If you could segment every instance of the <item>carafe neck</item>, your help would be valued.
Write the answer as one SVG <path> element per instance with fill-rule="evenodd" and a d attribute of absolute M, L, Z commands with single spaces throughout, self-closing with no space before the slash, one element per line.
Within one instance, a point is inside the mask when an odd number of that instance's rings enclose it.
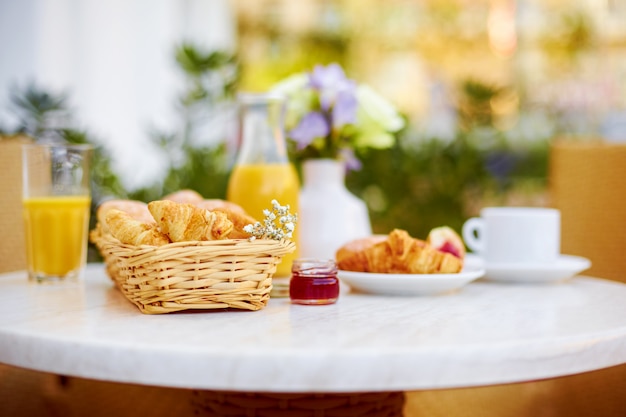
<path fill-rule="evenodd" d="M 240 147 L 237 159 L 237 164 L 265 164 L 288 163 L 288 158 L 284 130 L 285 98 L 279 95 L 273 94 L 255 94 L 247 93 L 239 95 L 240 139 Z"/>

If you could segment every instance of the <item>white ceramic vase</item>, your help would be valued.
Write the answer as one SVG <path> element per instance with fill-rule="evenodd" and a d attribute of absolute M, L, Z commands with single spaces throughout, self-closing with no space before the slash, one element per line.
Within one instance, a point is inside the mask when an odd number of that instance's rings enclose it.
<path fill-rule="evenodd" d="M 298 240 L 299 256 L 303 258 L 334 259 L 337 249 L 350 240 L 371 235 L 372 231 L 367 207 L 365 203 L 348 191 L 344 184 L 345 174 L 345 168 L 342 162 L 331 159 L 313 159 L 303 162 L 303 185 L 300 190 L 299 203 Z"/>

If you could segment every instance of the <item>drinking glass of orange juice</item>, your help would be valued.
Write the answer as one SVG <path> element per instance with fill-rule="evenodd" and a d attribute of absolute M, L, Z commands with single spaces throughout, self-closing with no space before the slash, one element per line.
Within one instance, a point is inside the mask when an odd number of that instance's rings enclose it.
<path fill-rule="evenodd" d="M 27 257 L 27 265 L 29 280 L 37 282 L 45 282 L 79 278 L 82 274 L 86 261 L 91 196 L 90 191 L 90 163 L 93 150 L 92 145 L 76 144 L 28 144 L 23 146 L 23 211 Z"/>

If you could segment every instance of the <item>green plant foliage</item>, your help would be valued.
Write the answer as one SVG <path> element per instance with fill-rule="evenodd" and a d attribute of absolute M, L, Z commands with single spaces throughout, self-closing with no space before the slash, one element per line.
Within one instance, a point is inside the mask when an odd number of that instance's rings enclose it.
<path fill-rule="evenodd" d="M 414 236 L 425 237 L 433 227 L 447 225 L 458 231 L 469 217 L 477 215 L 480 208 L 486 205 L 511 205 L 509 195 L 523 189 L 527 193 L 541 193 L 546 186 L 549 149 L 549 138 L 537 138 L 536 142 L 520 144 L 510 139 L 507 132 L 496 129 L 490 102 L 508 89 L 473 79 L 461 83 L 459 90 L 459 98 L 456 104 L 459 117 L 456 136 L 452 141 L 434 137 L 422 137 L 408 129 L 399 133 L 396 147 L 390 150 L 374 151 L 359 155 L 363 163 L 363 169 L 349 173 L 346 183 L 355 194 L 367 201 L 374 231 L 378 233 L 387 233 L 394 228 L 405 229 Z"/>
<path fill-rule="evenodd" d="M 460 90 L 461 96 L 457 106 L 460 119 L 460 127 L 464 129 L 469 130 L 476 126 L 490 126 L 495 122 L 491 105 L 492 100 L 505 91 L 505 89 L 476 80 L 468 79 L 461 84 Z"/>
<path fill-rule="evenodd" d="M 175 52 L 175 59 L 187 83 L 187 88 L 179 100 L 183 107 L 189 107 L 202 102 L 214 103 L 220 100 L 232 98 L 237 88 L 237 82 L 239 78 L 240 68 L 237 62 L 236 56 L 220 51 L 203 51 L 191 44 L 185 43 L 178 47 Z"/>
<path fill-rule="evenodd" d="M 187 151 L 188 158 L 184 165 L 169 172 L 164 183 L 164 191 L 167 193 L 186 188 L 195 190 L 206 198 L 218 198 L 225 199 L 230 166 L 228 162 L 229 158 L 224 143 L 214 147 L 194 148 Z"/>
<path fill-rule="evenodd" d="M 375 233 L 387 233 L 394 228 L 404 229 L 414 236 L 426 236 L 429 230 L 435 226 L 446 225 L 458 229 L 464 221 L 466 197 L 490 179 L 484 168 L 480 154 L 464 140 L 460 138 L 449 144 L 435 138 L 425 141 L 415 148 L 405 149 L 398 147 L 388 151 L 370 152 L 362 157 L 364 170 L 352 172 L 347 178 L 347 186 L 367 201 Z"/>
<path fill-rule="evenodd" d="M 363 162 L 363 170 L 350 172 L 346 180 L 348 188 L 355 194 L 367 202 L 374 232 L 386 234 L 394 228 L 404 229 L 414 236 L 425 238 L 432 228 L 443 225 L 447 225 L 459 231 L 467 218 L 476 215 L 475 208 L 480 208 L 487 197 L 495 204 L 506 204 L 507 194 L 529 181 L 536 185 L 532 192 L 545 188 L 548 165 L 548 142 L 540 142 L 535 146 L 522 148 L 503 145 L 496 147 L 480 148 L 471 139 L 471 135 L 460 133 L 452 142 L 446 142 L 436 138 L 423 139 L 410 146 L 398 146 L 389 150 L 372 151 L 360 156 Z"/>
<path fill-rule="evenodd" d="M 51 133 L 59 131 L 53 126 L 58 125 L 65 126 L 69 117 L 67 105 L 67 96 L 64 94 L 52 94 L 40 88 L 34 84 L 29 84 L 22 90 L 16 87 L 13 88 L 10 94 L 11 109 L 19 120 L 17 129 L 19 133 L 23 133 L 37 140 L 41 139 Z"/>

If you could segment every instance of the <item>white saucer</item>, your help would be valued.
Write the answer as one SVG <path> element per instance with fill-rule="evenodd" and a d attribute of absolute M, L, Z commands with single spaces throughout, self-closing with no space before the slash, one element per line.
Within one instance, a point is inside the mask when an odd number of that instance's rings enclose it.
<path fill-rule="evenodd" d="M 451 274 L 391 274 L 344 271 L 338 271 L 338 277 L 350 287 L 353 291 L 371 294 L 402 296 L 413 296 L 442 294 L 458 289 L 483 276 L 485 270 L 477 264 L 465 265 L 462 272 Z"/>
<path fill-rule="evenodd" d="M 523 263 L 516 264 L 512 263 L 501 264 L 493 263 L 484 263 L 485 273 L 485 279 L 495 281 L 521 283 L 546 283 L 562 281 L 572 277 L 587 269 L 591 266 L 590 260 L 583 257 L 568 255 L 561 255 L 554 263 L 543 263 L 539 264 Z"/>

